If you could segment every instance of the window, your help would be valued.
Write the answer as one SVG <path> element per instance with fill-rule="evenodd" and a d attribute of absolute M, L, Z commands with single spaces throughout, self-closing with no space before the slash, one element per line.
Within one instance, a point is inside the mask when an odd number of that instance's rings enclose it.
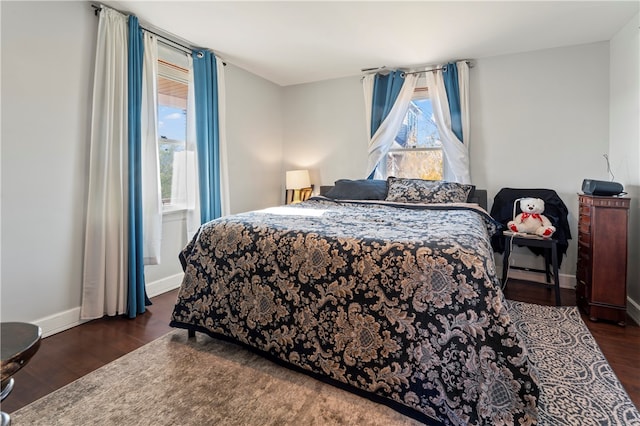
<path fill-rule="evenodd" d="M 390 150 L 379 166 L 383 172 L 385 178 L 391 176 L 409 178 L 417 178 L 431 180 L 443 180 L 443 151 L 437 127 L 434 120 L 432 106 L 426 88 L 417 88 L 415 92 L 401 127 Z"/>
<path fill-rule="evenodd" d="M 167 47 L 159 44 L 158 77 L 158 131 L 159 139 L 158 143 L 159 153 L 161 192 L 164 211 L 182 209 L 187 208 L 187 179 L 185 175 L 191 167 L 188 162 L 189 154 L 186 149 L 187 119 L 187 104 L 189 75 L 188 62 L 185 55 Z"/>

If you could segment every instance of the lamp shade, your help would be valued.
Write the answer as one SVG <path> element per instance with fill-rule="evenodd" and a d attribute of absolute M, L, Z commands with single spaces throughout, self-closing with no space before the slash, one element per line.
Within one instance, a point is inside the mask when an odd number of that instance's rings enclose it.
<path fill-rule="evenodd" d="M 310 179 L 308 170 L 295 170 L 291 171 L 286 171 L 286 189 L 290 189 L 297 190 L 295 189 L 307 188 L 311 187 Z"/>

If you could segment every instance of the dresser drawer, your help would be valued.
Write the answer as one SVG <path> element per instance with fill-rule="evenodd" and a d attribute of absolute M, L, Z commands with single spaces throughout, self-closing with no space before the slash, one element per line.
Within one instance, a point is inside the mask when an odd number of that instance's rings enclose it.
<path fill-rule="evenodd" d="M 582 202 L 579 206 L 579 215 L 582 216 L 591 216 L 591 206 L 586 204 L 582 204 Z"/>
<path fill-rule="evenodd" d="M 580 232 L 578 236 L 578 244 L 586 247 L 590 247 L 591 245 L 591 234 L 589 233 L 584 232 Z"/>
<path fill-rule="evenodd" d="M 583 233 L 590 234 L 591 232 L 591 226 L 590 217 L 588 216 L 580 216 L 578 225 L 578 229 L 579 233 Z"/>
<path fill-rule="evenodd" d="M 586 232 L 590 232 L 591 228 L 591 215 L 588 215 L 580 213 L 578 216 L 578 230 L 580 231 L 585 230 Z"/>

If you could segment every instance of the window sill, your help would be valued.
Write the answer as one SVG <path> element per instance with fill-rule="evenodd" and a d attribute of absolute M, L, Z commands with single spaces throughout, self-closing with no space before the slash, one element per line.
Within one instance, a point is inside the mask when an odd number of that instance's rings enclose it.
<path fill-rule="evenodd" d="M 162 213 L 163 217 L 185 216 L 188 209 L 183 207 L 164 207 Z"/>

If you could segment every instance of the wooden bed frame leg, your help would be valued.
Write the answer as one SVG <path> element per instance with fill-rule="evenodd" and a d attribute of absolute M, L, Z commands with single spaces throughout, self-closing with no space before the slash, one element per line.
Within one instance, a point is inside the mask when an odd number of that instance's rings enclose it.
<path fill-rule="evenodd" d="M 195 330 L 191 329 L 188 329 L 188 338 L 194 338 L 195 336 L 195 332 L 196 334 Z"/>

